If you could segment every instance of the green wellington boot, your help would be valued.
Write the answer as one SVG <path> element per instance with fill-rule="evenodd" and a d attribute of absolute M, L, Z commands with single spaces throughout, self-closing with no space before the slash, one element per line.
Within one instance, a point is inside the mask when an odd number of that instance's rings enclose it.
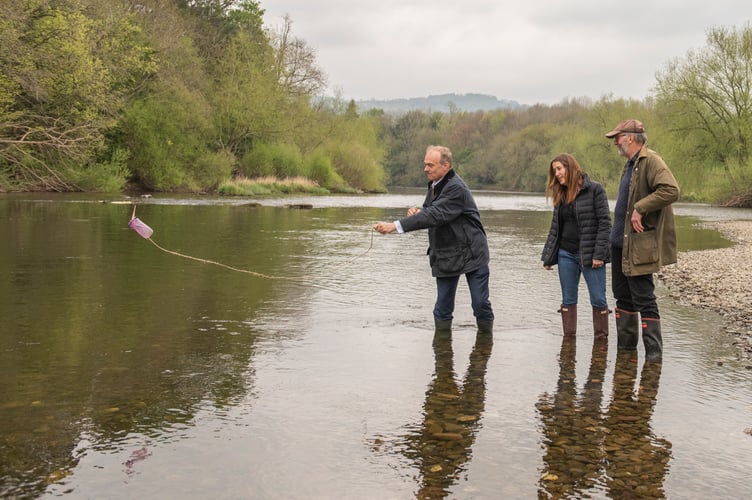
<path fill-rule="evenodd" d="M 440 336 L 451 336 L 452 330 L 452 319 L 448 320 L 435 320 L 435 335 Z"/>
<path fill-rule="evenodd" d="M 638 312 L 634 311 L 627 311 L 616 307 L 615 314 L 617 333 L 617 350 L 636 350 L 639 337 L 639 330 L 640 326 Z"/>
<path fill-rule="evenodd" d="M 483 321 L 477 320 L 477 335 L 483 335 L 492 336 L 493 332 L 493 321 Z"/>
<path fill-rule="evenodd" d="M 646 361 L 655 361 L 660 362 L 662 359 L 662 336 L 660 319 L 654 318 L 642 318 L 642 332 L 643 342 L 646 354 Z"/>

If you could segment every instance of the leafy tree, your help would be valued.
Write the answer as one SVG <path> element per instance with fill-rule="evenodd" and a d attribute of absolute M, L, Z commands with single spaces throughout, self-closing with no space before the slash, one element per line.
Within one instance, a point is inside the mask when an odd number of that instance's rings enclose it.
<path fill-rule="evenodd" d="M 427 145 L 442 143 L 440 129 L 443 117 L 441 113 L 430 114 L 422 111 L 410 111 L 396 118 L 391 128 L 391 135 L 394 139 L 392 149 L 388 152 L 385 162 L 393 185 L 406 186 L 422 186 L 425 182 L 425 175 L 422 167 Z"/>
<path fill-rule="evenodd" d="M 748 193 L 747 202 L 752 202 L 752 84 L 752 27 L 748 24 L 739 29 L 720 27 L 709 29 L 707 36 L 707 46 L 697 51 L 689 51 L 685 58 L 672 61 L 658 74 L 655 92 L 656 102 L 664 121 L 676 138 L 674 145 L 681 153 L 684 161 L 691 165 L 698 176 L 708 172 L 721 173 L 744 204 L 744 193 Z"/>
<path fill-rule="evenodd" d="M 208 97 L 211 101 L 214 112 L 214 118 L 218 143 L 225 149 L 237 156 L 252 148 L 255 142 L 274 142 L 284 137 L 284 133 L 287 129 L 284 97 L 276 81 L 274 73 L 270 71 L 271 53 L 268 46 L 261 46 L 245 33 L 239 33 L 229 41 L 222 59 L 215 61 L 210 71 L 214 77 L 213 90 Z"/>
<path fill-rule="evenodd" d="M 0 166 L 7 183 L 22 187 L 55 190 L 80 189 L 64 177 L 64 170 L 74 167 L 92 165 L 105 151 L 105 132 L 114 125 L 132 90 L 155 70 L 155 60 L 136 23 L 120 9 L 124 6 L 117 2 L 109 8 L 122 12 L 121 16 L 111 16 L 82 1 L 70 0 L 51 3 L 9 0 L 0 6 L 0 17 L 9 23 L 3 31 L 3 49 L 0 54 L 0 115 Z"/>
<path fill-rule="evenodd" d="M 489 150 L 497 160 L 503 162 L 497 173 L 496 184 L 500 189 L 515 191 L 538 192 L 545 188 L 545 178 L 550 154 L 549 149 L 552 125 L 531 125 L 507 137 L 502 141 L 496 141 L 493 147 Z"/>
<path fill-rule="evenodd" d="M 187 88 L 162 86 L 154 88 L 155 92 L 144 98 L 132 102 L 122 120 L 122 141 L 131 153 L 130 163 L 134 180 L 147 189 L 162 191 L 185 189 L 196 191 L 217 183 L 230 174 L 230 170 L 214 172 L 214 177 L 207 184 L 206 173 L 202 173 L 197 164 L 199 160 L 206 166 L 212 152 L 207 148 L 206 137 L 211 129 L 209 106 L 201 94 Z M 198 168 L 191 173 L 191 164 Z"/>

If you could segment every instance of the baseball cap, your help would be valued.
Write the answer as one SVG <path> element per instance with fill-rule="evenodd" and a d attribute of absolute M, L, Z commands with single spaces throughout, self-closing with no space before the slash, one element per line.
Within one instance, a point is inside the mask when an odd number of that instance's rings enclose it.
<path fill-rule="evenodd" d="M 611 131 L 604 135 L 608 138 L 612 138 L 621 133 L 644 133 L 645 129 L 643 124 L 641 121 L 634 119 L 627 119 L 617 124 L 615 128 Z"/>

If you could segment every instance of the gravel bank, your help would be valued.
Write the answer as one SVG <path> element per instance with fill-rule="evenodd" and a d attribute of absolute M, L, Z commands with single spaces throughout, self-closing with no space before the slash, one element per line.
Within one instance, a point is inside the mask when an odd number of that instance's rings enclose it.
<path fill-rule="evenodd" d="M 749 354 L 752 354 L 752 221 L 748 220 L 734 221 L 710 222 L 704 225 L 719 231 L 726 237 L 736 243 L 733 247 L 721 249 L 686 252 L 680 252 L 677 264 L 665 267 L 656 275 L 668 288 L 670 296 L 677 302 L 716 311 L 724 317 L 724 329 L 737 337 L 737 344 Z"/>

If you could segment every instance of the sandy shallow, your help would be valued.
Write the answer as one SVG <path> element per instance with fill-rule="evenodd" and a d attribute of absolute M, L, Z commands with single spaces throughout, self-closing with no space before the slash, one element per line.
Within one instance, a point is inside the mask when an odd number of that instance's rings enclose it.
<path fill-rule="evenodd" d="M 685 252 L 680 252 L 677 264 L 665 267 L 656 275 L 668 288 L 672 298 L 681 303 L 712 310 L 721 314 L 724 318 L 724 329 L 737 337 L 737 344 L 749 354 L 752 354 L 752 221 L 748 220 L 728 221 L 709 222 L 704 225 L 719 231 L 736 244 L 732 247 L 721 249 Z"/>

